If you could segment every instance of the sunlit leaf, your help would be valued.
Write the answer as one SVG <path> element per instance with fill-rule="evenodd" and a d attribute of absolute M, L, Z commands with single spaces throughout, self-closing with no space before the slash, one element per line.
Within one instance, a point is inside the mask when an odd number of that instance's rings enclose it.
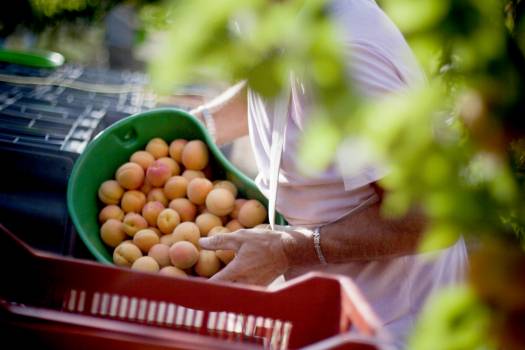
<path fill-rule="evenodd" d="M 432 226 L 426 231 L 420 244 L 418 250 L 425 253 L 437 251 L 437 250 L 447 248 L 454 244 L 458 238 L 460 233 L 457 228 L 450 225 L 444 224 L 437 224 Z"/>
<path fill-rule="evenodd" d="M 316 117 L 308 124 L 300 143 L 299 164 L 300 169 L 306 174 L 313 175 L 326 168 L 331 163 L 341 139 L 341 132 L 325 117 Z"/>
<path fill-rule="evenodd" d="M 457 350 L 484 350 L 495 349 L 493 345 L 487 341 L 486 336 L 489 329 L 489 312 L 481 303 L 470 289 L 466 287 L 458 287 L 444 290 L 435 295 L 426 306 L 423 313 L 416 326 L 416 330 L 410 340 L 409 349 L 418 350 L 440 350 L 444 349 Z"/>
<path fill-rule="evenodd" d="M 407 0 L 384 0 L 382 3 L 385 9 L 393 20 L 403 32 L 409 33 L 429 28 L 437 23 L 447 14 L 447 12 L 450 0 L 421 0 L 417 1 Z"/>

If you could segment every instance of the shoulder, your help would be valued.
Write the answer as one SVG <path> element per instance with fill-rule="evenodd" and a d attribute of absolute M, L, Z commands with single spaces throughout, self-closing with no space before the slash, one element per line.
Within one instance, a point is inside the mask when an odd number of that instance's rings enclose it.
<path fill-rule="evenodd" d="M 402 35 L 396 26 L 376 3 L 374 0 L 334 0 L 330 2 L 329 13 L 335 21 L 344 40 L 356 40 L 387 43 L 393 39 L 395 41 L 404 41 Z"/>
<path fill-rule="evenodd" d="M 409 46 L 402 34 L 396 26 L 373 0 L 335 0 L 331 2 L 330 11 L 337 27 L 348 58 L 348 62 L 353 75 L 357 75 L 357 79 L 366 79 L 365 84 L 373 84 L 375 80 L 380 86 L 382 79 L 384 83 L 382 87 L 386 90 L 396 90 L 410 86 L 424 84 L 426 79 Z"/>

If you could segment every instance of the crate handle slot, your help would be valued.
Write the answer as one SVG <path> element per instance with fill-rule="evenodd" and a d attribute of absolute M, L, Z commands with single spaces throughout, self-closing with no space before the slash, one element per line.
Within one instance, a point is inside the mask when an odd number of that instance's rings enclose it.
<path fill-rule="evenodd" d="M 138 140 L 138 134 L 139 134 L 137 130 L 134 126 L 130 126 L 126 128 L 122 128 L 122 130 L 118 130 L 114 135 L 117 142 L 124 147 L 128 149 L 130 149 L 135 148 L 137 140 Z"/>

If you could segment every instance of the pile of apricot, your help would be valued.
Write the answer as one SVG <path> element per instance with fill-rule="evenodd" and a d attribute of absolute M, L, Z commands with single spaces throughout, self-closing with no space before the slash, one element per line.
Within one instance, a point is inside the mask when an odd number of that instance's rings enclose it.
<path fill-rule="evenodd" d="M 156 272 L 171 276 L 180 276 L 195 275 L 205 277 L 211 277 L 236 257 L 233 251 L 223 250 L 214 251 L 201 249 L 198 238 L 232 232 L 245 228 L 251 228 L 264 222 L 267 216 L 266 208 L 257 200 L 237 198 L 238 190 L 232 182 L 213 178 L 209 160 L 209 151 L 205 143 L 199 140 L 176 139 L 169 144 L 161 138 L 154 138 L 148 142 L 145 149 L 133 153 L 127 163 L 120 165 L 115 174 L 115 179 L 105 181 L 99 186 L 98 197 L 102 205 L 98 218 L 101 225 L 100 234 L 102 241 L 113 250 L 113 261 L 117 265 L 143 271 Z"/>

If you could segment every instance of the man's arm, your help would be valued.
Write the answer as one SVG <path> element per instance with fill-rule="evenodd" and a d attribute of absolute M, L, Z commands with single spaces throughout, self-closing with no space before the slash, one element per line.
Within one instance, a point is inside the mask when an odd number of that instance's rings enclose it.
<path fill-rule="evenodd" d="M 383 218 L 380 211 L 380 203 L 376 203 L 357 212 L 347 216 L 335 222 L 322 227 L 320 231 L 320 242 L 321 250 L 328 263 L 342 263 L 354 261 L 367 261 L 385 259 L 410 254 L 415 252 L 426 222 L 424 215 L 417 209 L 413 209 L 404 216 L 396 219 Z M 290 239 L 285 241 L 284 247 L 290 266 L 299 266 L 319 263 L 313 244 L 313 238 L 305 235 L 295 235 Z"/>
<path fill-rule="evenodd" d="M 203 113 L 204 107 L 210 112 L 213 117 L 213 121 L 215 128 L 215 133 L 216 143 L 220 145 L 231 142 L 237 138 L 248 134 L 247 103 L 247 89 L 245 83 L 240 83 L 231 87 L 212 100 L 196 108 L 190 112 L 203 122 L 205 121 Z"/>
<path fill-rule="evenodd" d="M 380 202 L 356 212 L 321 228 L 321 249 L 328 263 L 343 263 L 355 261 L 367 261 L 385 259 L 414 253 L 425 225 L 425 218 L 419 210 L 412 210 L 400 219 L 388 219 L 381 216 L 380 209 Z M 223 280 L 265 285 L 292 267 L 319 265 L 319 259 L 316 253 L 311 232 L 302 230 L 270 231 L 266 229 L 245 229 L 229 234 L 223 234 L 200 240 L 201 246 L 205 249 L 231 249 L 237 252 L 236 258 L 224 269 L 211 278 L 217 280 Z"/>

